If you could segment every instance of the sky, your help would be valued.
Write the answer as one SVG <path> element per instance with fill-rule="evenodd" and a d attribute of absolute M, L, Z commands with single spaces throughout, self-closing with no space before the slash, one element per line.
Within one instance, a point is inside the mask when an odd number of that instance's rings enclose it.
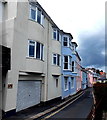
<path fill-rule="evenodd" d="M 105 2 L 106 0 L 64 0 L 38 0 L 38 1 L 44 9 L 56 24 L 61 30 L 71 33 L 73 36 L 73 41 L 77 42 L 78 46 L 78 51 L 82 60 L 82 66 L 85 67 L 93 67 L 101 69 L 105 71 L 105 29 Z"/>

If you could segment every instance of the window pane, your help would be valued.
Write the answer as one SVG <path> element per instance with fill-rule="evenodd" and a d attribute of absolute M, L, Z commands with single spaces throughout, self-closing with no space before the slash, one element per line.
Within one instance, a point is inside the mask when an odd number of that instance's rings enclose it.
<path fill-rule="evenodd" d="M 72 61 L 72 70 L 74 73 L 74 61 Z"/>
<path fill-rule="evenodd" d="M 37 21 L 40 25 L 41 23 L 41 10 L 38 9 L 37 16 Z"/>
<path fill-rule="evenodd" d="M 56 41 L 56 30 L 54 30 L 53 33 L 53 37 Z"/>
<path fill-rule="evenodd" d="M 31 10 L 31 19 L 35 20 L 36 18 L 36 11 L 32 9 Z"/>
<path fill-rule="evenodd" d="M 31 41 L 29 41 L 29 57 L 34 57 L 35 47 L 35 42 Z"/>
<path fill-rule="evenodd" d="M 67 37 L 64 37 L 63 42 L 63 46 L 67 46 Z"/>
<path fill-rule="evenodd" d="M 41 60 L 43 60 L 43 45 L 41 43 Z"/>
<path fill-rule="evenodd" d="M 57 60 L 55 59 L 57 58 L 56 54 L 53 54 L 53 64 L 57 65 L 56 64 Z"/>
<path fill-rule="evenodd" d="M 57 65 L 60 66 L 60 55 L 57 55 Z"/>
<path fill-rule="evenodd" d="M 64 69 L 68 69 L 68 63 L 64 63 Z"/>
<path fill-rule="evenodd" d="M 57 39 L 59 42 L 59 31 L 57 31 Z"/>
<path fill-rule="evenodd" d="M 36 58 L 40 58 L 40 43 L 37 42 L 36 45 Z"/>
<path fill-rule="evenodd" d="M 64 56 L 64 62 L 68 62 L 68 56 Z"/>

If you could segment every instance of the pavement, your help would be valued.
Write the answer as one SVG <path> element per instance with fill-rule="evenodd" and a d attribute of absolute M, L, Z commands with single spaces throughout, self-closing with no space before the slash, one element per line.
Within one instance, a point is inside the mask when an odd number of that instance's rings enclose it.
<path fill-rule="evenodd" d="M 1 120 L 32 120 L 40 118 L 43 116 L 44 116 L 61 108 L 70 102 L 74 100 L 81 95 L 85 93 L 86 90 L 87 92 L 87 89 L 83 91 L 80 91 L 74 95 L 68 97 L 62 100 L 54 101 L 44 105 L 41 104 L 30 108 L 24 110 L 16 113 L 16 114 L 10 117 L 3 119 Z"/>

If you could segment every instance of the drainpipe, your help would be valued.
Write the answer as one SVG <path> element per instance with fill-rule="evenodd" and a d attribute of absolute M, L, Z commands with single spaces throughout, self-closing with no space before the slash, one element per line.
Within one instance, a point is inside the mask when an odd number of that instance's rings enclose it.
<path fill-rule="evenodd" d="M 49 73 L 48 75 L 49 70 L 48 66 L 49 67 L 48 63 L 49 65 L 49 22 L 48 20 L 48 25 L 47 38 L 47 81 L 46 88 L 47 86 L 46 93 L 46 102 L 48 99 L 48 83 L 49 75 L 48 77 Z"/>

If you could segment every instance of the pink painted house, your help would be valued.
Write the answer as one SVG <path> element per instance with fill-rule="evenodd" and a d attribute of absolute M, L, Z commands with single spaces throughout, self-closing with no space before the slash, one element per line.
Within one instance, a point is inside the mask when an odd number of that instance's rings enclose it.
<path fill-rule="evenodd" d="M 77 72 L 76 81 L 76 87 L 77 91 L 81 90 L 82 86 L 82 79 L 81 66 L 81 59 L 78 53 L 76 53 L 76 68 Z"/>

